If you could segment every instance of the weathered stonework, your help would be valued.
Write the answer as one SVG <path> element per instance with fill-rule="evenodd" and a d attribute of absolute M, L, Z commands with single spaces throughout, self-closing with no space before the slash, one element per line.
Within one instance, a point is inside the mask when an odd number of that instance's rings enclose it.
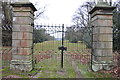
<path fill-rule="evenodd" d="M 33 66 L 32 61 L 33 61 L 32 56 L 32 50 L 33 36 L 32 38 L 33 34 L 33 26 L 30 24 L 34 23 L 34 11 L 36 11 L 35 6 L 34 8 L 33 4 L 29 3 L 15 3 L 11 4 L 13 7 L 13 25 L 12 40 L 12 56 L 11 67 L 10 65 L 11 69 L 21 71 L 28 71 L 32 70 Z"/>
<path fill-rule="evenodd" d="M 109 66 L 111 65 L 113 61 L 112 62 L 113 58 L 112 59 L 113 55 L 112 53 L 114 52 L 112 51 L 113 45 L 113 35 L 112 28 L 113 24 L 112 19 L 112 13 L 113 15 L 112 11 L 116 8 L 108 5 L 101 6 L 96 5 L 90 12 L 91 16 L 91 23 L 93 27 L 93 43 L 92 48 L 93 46 L 92 57 L 92 68 L 94 71 L 98 71 L 102 69 L 104 69 L 109 70 L 110 68 Z"/>

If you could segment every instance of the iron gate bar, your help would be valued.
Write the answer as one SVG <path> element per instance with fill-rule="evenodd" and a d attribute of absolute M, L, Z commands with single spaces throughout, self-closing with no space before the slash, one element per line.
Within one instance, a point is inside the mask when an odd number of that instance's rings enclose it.
<path fill-rule="evenodd" d="M 91 35 L 92 33 L 91 37 L 92 37 L 91 41 L 92 39 L 91 44 L 91 48 L 92 48 L 91 51 L 92 49 L 91 54 L 91 59 L 90 63 L 91 61 L 90 66 L 92 71 L 94 71 L 92 67 L 93 63 L 93 45 L 92 47 L 93 44 L 93 30 L 94 26 L 91 26 L 92 31 Z"/>
<path fill-rule="evenodd" d="M 64 24 L 62 24 L 62 46 L 64 46 Z M 63 68 L 63 60 L 64 62 L 63 58 L 63 54 L 64 50 L 62 48 L 61 53 L 61 68 Z"/>

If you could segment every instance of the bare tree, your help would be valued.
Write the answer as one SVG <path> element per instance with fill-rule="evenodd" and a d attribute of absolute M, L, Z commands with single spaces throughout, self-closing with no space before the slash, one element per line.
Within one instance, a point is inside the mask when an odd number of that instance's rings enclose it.
<path fill-rule="evenodd" d="M 89 13 L 89 12 L 93 7 L 94 5 L 95 7 L 95 2 L 86 2 L 86 3 L 79 7 L 73 16 L 72 22 L 73 20 L 74 24 L 75 25 L 81 27 L 87 27 L 89 23 L 90 18 Z"/>
<path fill-rule="evenodd" d="M 78 8 L 73 16 L 72 22 L 73 20 L 74 24 L 75 25 L 81 27 L 87 27 L 89 24 L 90 16 L 89 15 L 89 11 L 95 6 L 99 3 L 102 2 L 104 2 L 109 3 L 107 4 L 111 6 L 112 4 L 112 0 L 97 0 L 97 4 L 95 0 L 93 1 L 87 2 Z M 117 0 L 119 1 L 120 1 L 120 0 Z"/>
<path fill-rule="evenodd" d="M 10 6 L 10 2 L 3 2 L 2 8 L 4 9 L 2 9 L 3 11 L 4 16 L 2 24 L 5 25 L 11 26 L 12 24 L 12 7 Z"/>
<path fill-rule="evenodd" d="M 45 17 L 44 13 L 45 13 L 47 6 L 48 5 L 42 6 L 41 7 L 39 2 L 37 2 L 33 5 L 37 8 L 37 11 L 35 13 L 35 18 L 34 16 L 35 22 L 35 24 L 37 24 L 36 20 L 40 20 L 40 19 Z"/>
<path fill-rule="evenodd" d="M 3 14 L 2 21 L 2 45 L 5 46 L 12 46 L 12 8 L 10 4 L 10 2 L 2 2 L 2 7 L 1 5 L 2 9 L 2 16 Z"/>
<path fill-rule="evenodd" d="M 40 7 L 36 4 L 35 5 L 37 8 L 37 11 L 35 13 L 35 19 L 41 18 L 44 14 L 46 10 L 46 7 L 48 6 Z M 38 6 L 39 7 L 37 7 L 37 6 Z"/>
<path fill-rule="evenodd" d="M 94 2 L 86 2 L 86 3 L 79 7 L 73 16 L 73 19 L 72 20 L 74 24 L 73 24 L 76 28 L 77 26 L 77 30 L 78 29 L 76 33 L 83 34 L 81 35 L 83 36 L 79 35 L 76 37 L 80 37 L 82 38 L 78 40 L 82 40 L 87 46 L 88 47 L 90 48 L 91 46 L 91 39 L 92 41 L 91 37 L 91 33 L 92 29 L 91 29 L 90 25 L 89 21 L 90 23 L 90 18 L 89 11 L 97 4 Z"/>

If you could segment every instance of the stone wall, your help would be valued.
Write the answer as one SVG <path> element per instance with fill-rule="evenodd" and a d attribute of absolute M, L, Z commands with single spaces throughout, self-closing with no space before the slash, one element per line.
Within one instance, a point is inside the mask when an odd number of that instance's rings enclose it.
<path fill-rule="evenodd" d="M 34 11 L 36 10 L 33 5 L 34 4 L 28 3 L 14 3 L 13 5 L 12 3 L 13 9 L 13 25 L 12 40 L 12 50 L 13 48 L 12 52 L 13 50 L 12 54 L 11 69 L 23 71 L 28 71 L 32 70 L 33 66 L 33 61 L 32 63 L 33 59 L 32 50 L 33 39 L 32 34 L 33 36 L 33 27 L 34 26 L 30 25 L 34 23 Z"/>

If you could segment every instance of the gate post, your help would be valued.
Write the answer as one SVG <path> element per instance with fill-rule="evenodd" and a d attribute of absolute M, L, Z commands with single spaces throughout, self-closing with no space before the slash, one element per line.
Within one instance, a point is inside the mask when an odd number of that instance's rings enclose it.
<path fill-rule="evenodd" d="M 93 39 L 91 40 L 93 40 L 92 44 L 93 42 L 92 47 L 92 61 L 91 59 L 92 63 L 91 66 L 93 71 L 98 71 L 103 69 L 108 70 L 110 70 L 110 67 L 108 67 L 112 64 L 113 60 L 113 44 L 112 46 L 113 42 L 113 38 L 112 25 L 113 27 L 112 17 L 113 13 L 111 12 L 116 8 L 111 6 L 110 6 L 105 2 L 102 1 L 100 2 L 89 12 L 91 15 L 91 23 L 93 27 Z"/>
<path fill-rule="evenodd" d="M 32 50 L 33 36 L 32 38 L 33 32 L 33 27 L 34 26 L 30 25 L 34 23 L 34 11 L 36 11 L 36 8 L 34 7 L 32 3 L 28 2 L 27 3 L 23 2 L 15 2 L 17 3 L 13 3 L 11 4 L 13 8 L 13 25 L 12 40 L 12 58 L 10 67 L 12 70 L 23 71 L 31 71 L 33 68 L 33 59 L 32 55 L 33 56 Z"/>

